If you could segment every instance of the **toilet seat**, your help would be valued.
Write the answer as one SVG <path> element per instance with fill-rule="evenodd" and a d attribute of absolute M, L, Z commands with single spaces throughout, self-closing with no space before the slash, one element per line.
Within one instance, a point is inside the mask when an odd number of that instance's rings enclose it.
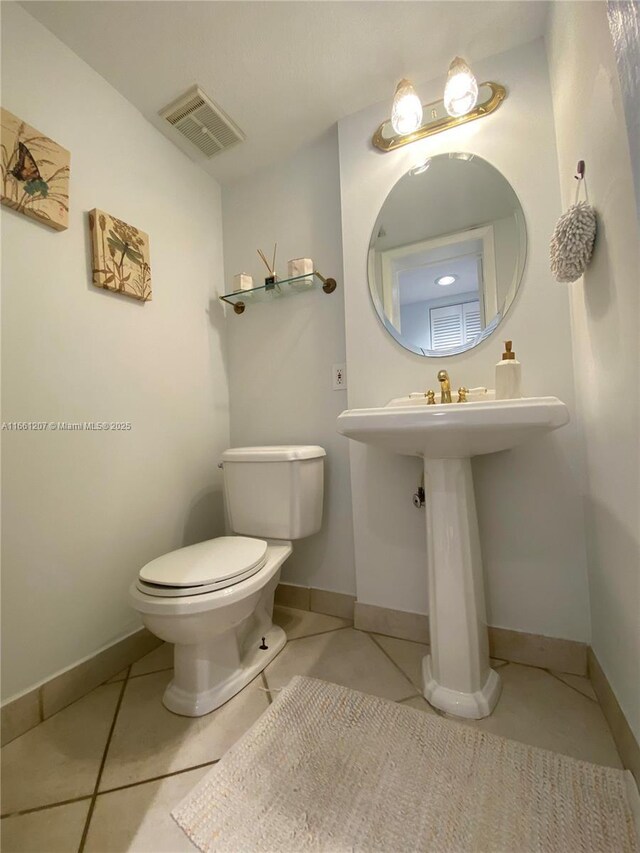
<path fill-rule="evenodd" d="M 137 590 L 152 596 L 175 598 L 205 594 L 238 584 L 254 575 L 265 565 L 267 558 L 267 541 L 241 536 L 223 536 L 170 552 L 148 563 L 140 571 L 136 584 Z"/>

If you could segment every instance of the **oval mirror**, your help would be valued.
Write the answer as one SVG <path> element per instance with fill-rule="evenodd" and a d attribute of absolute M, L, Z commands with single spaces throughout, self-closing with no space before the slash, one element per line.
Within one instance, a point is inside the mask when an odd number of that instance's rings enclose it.
<path fill-rule="evenodd" d="M 384 202 L 373 229 L 368 256 L 368 274 L 371 296 L 379 318 L 389 333 L 406 349 L 425 356 L 450 356 L 475 347 L 496 329 L 512 304 L 523 275 L 526 253 L 526 229 L 523 210 L 511 185 L 497 169 L 478 156 L 466 153 L 448 153 L 434 156 L 405 174 L 394 186 Z"/>

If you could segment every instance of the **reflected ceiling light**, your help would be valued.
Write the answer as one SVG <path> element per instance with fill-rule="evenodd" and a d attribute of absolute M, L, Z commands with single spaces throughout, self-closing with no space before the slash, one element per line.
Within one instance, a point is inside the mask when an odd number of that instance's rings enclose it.
<path fill-rule="evenodd" d="M 435 283 L 441 286 L 447 286 L 453 284 L 458 278 L 458 276 L 451 274 L 447 275 L 441 276 L 435 279 Z"/>
<path fill-rule="evenodd" d="M 427 171 L 431 163 L 431 158 L 429 157 L 422 162 L 417 164 L 410 172 L 411 175 L 416 176 L 422 174 Z"/>
<path fill-rule="evenodd" d="M 391 123 L 394 130 L 397 134 L 404 135 L 410 134 L 419 128 L 422 122 L 423 111 L 421 102 L 413 86 L 409 80 L 403 78 L 397 85 L 393 101 L 391 116 Z"/>
<path fill-rule="evenodd" d="M 461 57 L 455 57 L 449 67 L 448 77 L 444 92 L 444 103 L 448 114 L 453 117 L 460 117 L 470 112 L 476 104 L 478 97 L 478 87 L 476 79 L 468 65 Z"/>

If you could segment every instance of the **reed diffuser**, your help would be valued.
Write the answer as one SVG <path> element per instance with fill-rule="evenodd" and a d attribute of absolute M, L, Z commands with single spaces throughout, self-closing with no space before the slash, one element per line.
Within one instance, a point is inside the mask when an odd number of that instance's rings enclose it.
<path fill-rule="evenodd" d="M 269 271 L 269 276 L 265 277 L 265 289 L 269 290 L 274 288 L 278 280 L 275 270 L 275 266 L 277 249 L 277 243 L 274 244 L 273 258 L 270 265 L 263 251 L 259 247 L 257 251 L 260 257 Z"/>

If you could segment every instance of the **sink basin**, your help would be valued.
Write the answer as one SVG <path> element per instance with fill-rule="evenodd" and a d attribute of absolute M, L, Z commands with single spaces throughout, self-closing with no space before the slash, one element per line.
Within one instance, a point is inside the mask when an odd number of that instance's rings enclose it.
<path fill-rule="evenodd" d="M 570 420 L 566 404 L 554 397 L 540 397 L 498 401 L 487 399 L 462 403 L 427 405 L 424 396 L 413 396 L 394 399 L 385 407 L 347 410 L 338 417 L 338 432 L 352 439 L 403 455 L 411 455 L 433 459 L 466 458 L 510 449 L 538 435 L 565 425 Z"/>
<path fill-rule="evenodd" d="M 506 450 L 568 423 L 569 415 L 566 405 L 554 396 L 495 401 L 495 393 L 476 388 L 477 394 L 470 393 L 470 402 L 428 405 L 423 394 L 414 394 L 392 400 L 386 407 L 347 410 L 338 417 L 337 430 L 351 439 L 402 455 L 415 455 L 423 458 L 424 476 L 430 639 L 430 653 L 422 660 L 423 695 L 436 708 L 456 716 L 477 719 L 490 715 L 499 698 L 501 688 L 499 674 L 490 668 L 480 544 L 470 457 Z"/>

